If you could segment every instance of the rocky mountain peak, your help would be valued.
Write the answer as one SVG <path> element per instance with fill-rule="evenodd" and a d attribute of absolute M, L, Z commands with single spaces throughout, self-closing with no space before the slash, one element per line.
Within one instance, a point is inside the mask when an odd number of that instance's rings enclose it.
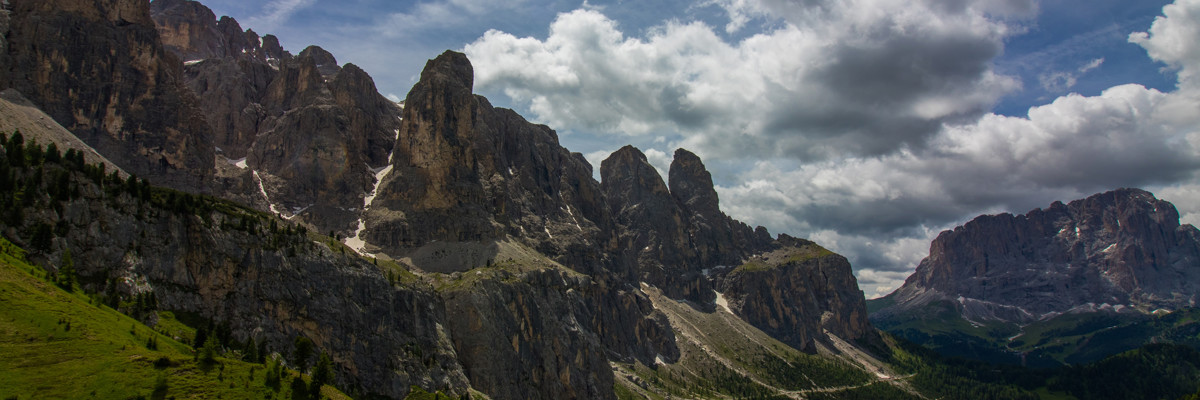
<path fill-rule="evenodd" d="M 352 63 L 346 63 L 328 84 L 335 102 L 343 109 L 350 121 L 350 131 L 362 134 L 368 163 L 373 168 L 380 168 L 386 166 L 397 135 L 399 124 L 398 117 L 401 111 L 395 104 L 378 93 L 374 80 L 368 73 Z"/>
<path fill-rule="evenodd" d="M 453 87 L 460 86 L 469 91 L 473 91 L 473 66 L 465 54 L 453 51 L 447 50 L 437 57 L 428 61 L 421 75 L 421 82 L 441 82 L 449 85 Z"/>
<path fill-rule="evenodd" d="M 290 53 L 283 49 L 276 35 L 268 34 L 261 37 L 261 46 L 268 61 L 275 60 L 284 60 L 291 57 Z M 247 36 L 257 37 L 257 35 L 251 30 L 247 30 Z"/>
<path fill-rule="evenodd" d="M 315 226 L 322 232 L 351 232 L 376 177 L 372 169 L 385 166 L 398 129 L 400 109 L 378 93 L 370 76 L 356 66 L 343 72 L 333 54 L 314 45 L 294 57 L 280 47 L 277 37 L 242 29 L 237 21 L 227 16 L 216 19 L 211 11 L 194 1 L 156 0 L 153 5 L 158 32 L 170 45 L 166 47 L 184 60 L 183 73 L 190 89 L 199 96 L 223 161 L 219 185 L 224 196 L 257 205 L 264 210 L 289 216 L 300 213 L 300 220 Z"/>
<path fill-rule="evenodd" d="M 198 2 L 187 0 L 155 0 L 150 3 L 151 12 L 165 47 L 186 61 L 228 56 L 233 52 L 239 52 L 245 48 L 245 39 L 237 22 L 225 16 L 219 22 L 212 10 Z M 235 35 L 231 38 L 230 31 L 236 31 Z M 232 44 L 230 39 L 240 39 Z"/>
<path fill-rule="evenodd" d="M 699 272 L 703 269 L 692 248 L 686 225 L 688 219 L 665 185 L 660 175 L 640 150 L 632 146 L 624 146 L 601 163 L 602 188 L 608 200 L 611 211 L 622 228 L 620 235 L 624 258 L 636 265 L 637 279 L 659 288 L 668 296 L 674 298 L 686 298 L 702 303 L 711 299 L 711 283 Z"/>
<path fill-rule="evenodd" d="M 335 57 L 331 53 L 316 45 L 312 45 L 301 51 L 297 58 L 304 59 L 310 59 L 320 72 L 323 77 L 328 78 L 337 74 L 341 69 Z"/>
<path fill-rule="evenodd" d="M 153 18 L 159 21 L 182 22 L 190 22 L 195 21 L 202 22 L 202 25 L 208 25 L 215 26 L 215 24 L 203 24 L 203 22 L 210 21 L 216 21 L 217 17 L 208 7 L 196 1 L 186 0 L 154 0 L 150 2 L 150 11 Z M 166 45 L 172 45 L 170 42 L 164 41 Z"/>
<path fill-rule="evenodd" d="M 602 189 L 610 195 L 609 200 L 614 206 L 614 211 L 622 205 L 640 203 L 639 200 L 654 197 L 665 197 L 669 196 L 668 188 L 657 171 L 648 161 L 645 155 L 638 149 L 631 145 L 626 145 L 601 162 Z"/>
<path fill-rule="evenodd" d="M 699 157 L 686 149 L 680 148 L 675 151 L 669 172 L 669 182 L 670 192 L 689 210 L 705 218 L 711 218 L 720 214 L 718 195 L 715 191 L 711 176 Z"/>
<path fill-rule="evenodd" d="M 617 267 L 604 252 L 615 246 L 610 215 L 599 185 L 591 176 L 591 168 L 583 157 L 560 146 L 555 131 L 543 125 L 532 124 L 513 111 L 492 106 L 485 98 L 471 94 L 473 70 L 465 55 L 449 51 L 428 62 L 420 80 L 407 95 L 390 174 L 385 177 L 366 220 L 368 241 L 391 254 L 402 254 L 434 242 L 495 241 L 512 235 L 567 266 L 585 273 Z"/>
<path fill-rule="evenodd" d="M 324 73 L 318 65 L 315 57 L 310 54 L 295 57 L 295 58 L 280 65 L 278 73 L 267 89 L 267 97 L 263 100 L 266 104 L 271 106 L 271 113 L 277 115 L 305 104 L 310 104 L 321 101 L 330 96 L 325 84 L 326 79 Z"/>
<path fill-rule="evenodd" d="M 277 67 L 280 61 L 290 59 L 290 55 L 279 46 L 278 39 L 271 35 L 260 38 L 258 34 L 251 30 L 244 30 L 234 18 L 227 16 L 222 16 L 218 19 L 210 9 L 199 2 L 190 0 L 152 0 L 151 5 L 151 15 L 166 49 L 190 64 L 203 60 L 218 59 L 246 60 L 263 63 L 268 63 Z"/>
<path fill-rule="evenodd" d="M 1020 321 L 1102 304 L 1119 305 L 1144 312 L 1193 306 L 1200 288 L 1200 231 L 1190 225 L 1180 225 L 1178 212 L 1173 205 L 1141 189 L 1119 189 L 1064 204 L 1057 201 L 1045 209 L 1036 209 L 1023 215 L 1002 214 L 981 216 L 951 231 L 942 232 L 931 244 L 929 255 L 900 289 L 891 295 L 900 307 L 930 301 L 931 296 L 962 300 L 968 318 Z"/>

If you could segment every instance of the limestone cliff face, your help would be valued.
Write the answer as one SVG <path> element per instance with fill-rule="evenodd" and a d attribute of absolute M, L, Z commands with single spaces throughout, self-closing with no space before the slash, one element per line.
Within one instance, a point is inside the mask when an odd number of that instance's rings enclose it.
<path fill-rule="evenodd" d="M 622 228 L 620 233 L 621 247 L 626 261 L 635 265 L 636 279 L 662 289 L 667 296 L 674 298 L 685 298 L 701 303 L 710 302 L 713 297 L 711 282 L 701 273 L 705 267 L 698 258 L 692 239 L 689 235 L 690 219 L 669 191 L 659 174 L 641 151 L 631 146 L 625 146 L 603 161 L 601 167 L 602 187 L 617 222 Z"/>
<path fill-rule="evenodd" d="M 650 312 L 650 303 L 645 297 L 611 291 L 590 277 L 568 271 L 551 269 L 512 274 L 505 271 L 444 292 L 447 313 L 456 317 L 449 320 L 457 353 L 473 386 L 495 399 L 543 398 L 548 399 L 577 398 L 613 399 L 613 377 L 607 360 L 638 360 L 651 366 L 658 355 L 672 361 L 678 357 L 673 334 L 661 313 L 657 320 L 630 317 L 631 321 L 602 321 L 598 330 L 596 321 L 622 315 L 635 316 Z M 635 329 L 644 340 L 630 348 L 622 348 L 622 338 L 631 336 L 621 331 Z"/>
<path fill-rule="evenodd" d="M 929 255 L 900 289 L 890 296 L 898 304 L 880 314 L 882 318 L 911 306 L 942 298 L 956 300 L 965 316 L 974 319 L 995 319 L 1016 322 L 1029 321 L 1050 313 L 1059 313 L 1104 304 L 1121 305 L 1147 313 L 1161 307 L 1172 310 L 1195 305 L 1200 279 L 1200 232 L 1190 225 L 1180 225 L 1178 213 L 1173 205 L 1139 189 L 1120 189 L 1064 204 L 1058 201 L 1045 209 L 1036 209 L 1024 215 L 1005 214 L 981 216 L 951 231 L 945 231 L 931 243 Z"/>
<path fill-rule="evenodd" d="M 185 80 L 199 100 L 213 130 L 215 146 L 229 159 L 243 159 L 268 115 L 259 101 L 275 77 L 282 63 L 291 59 L 291 55 L 278 46 L 278 39 L 271 35 L 260 38 L 254 31 L 243 31 L 237 21 L 229 17 L 216 18 L 212 11 L 198 2 L 187 0 L 156 0 L 151 3 L 151 14 L 166 49 L 184 61 Z"/>
<path fill-rule="evenodd" d="M 348 121 L 347 132 L 360 132 L 365 134 L 351 136 L 355 148 L 362 149 L 368 165 L 374 168 L 381 168 L 389 164 L 389 157 L 399 131 L 399 112 L 395 103 L 378 94 L 374 81 L 368 74 L 356 65 L 348 63 L 342 67 L 329 84 L 335 102 L 346 116 Z"/>
<path fill-rule="evenodd" d="M 669 172 L 669 190 L 684 211 L 689 216 L 688 233 L 701 264 L 710 266 L 721 265 L 733 266 L 739 263 L 747 256 L 770 248 L 773 240 L 764 227 L 753 229 L 747 225 L 728 216 L 719 210 L 719 199 L 714 187 L 710 174 L 698 156 L 682 148 L 676 150 Z"/>
<path fill-rule="evenodd" d="M 612 398 L 613 377 L 607 360 L 641 361 L 651 365 L 658 356 L 671 361 L 679 357 L 670 326 L 628 276 L 628 269 L 614 253 L 617 247 L 615 228 L 600 186 L 584 158 L 559 146 L 555 132 L 544 126 L 531 124 L 510 110 L 493 108 L 484 98 L 471 94 L 473 71 L 469 62 L 461 53 L 447 52 L 428 63 L 421 79 L 408 96 L 390 170 L 365 218 L 367 241 L 380 251 L 452 280 L 441 288 L 448 312 L 459 317 L 448 324 L 457 353 L 473 386 L 495 398 Z M 482 248 L 479 260 L 447 262 L 448 256 Z"/>
<path fill-rule="evenodd" d="M 624 258 L 636 265 L 637 278 L 659 288 L 669 297 L 689 299 L 701 303 L 710 303 L 713 299 L 711 279 L 707 274 L 721 274 L 729 270 L 720 268 L 736 266 L 753 254 L 778 247 L 765 228 L 759 227 L 758 232 L 720 212 L 718 198 L 710 174 L 696 155 L 684 149 L 677 150 L 669 172 L 670 182 L 668 187 L 639 150 L 627 145 L 602 162 L 602 188 L 607 196 L 610 209 L 621 228 L 621 244 Z"/>
<path fill-rule="evenodd" d="M 152 291 L 158 300 L 158 309 L 198 315 L 229 326 L 234 338 L 242 343 L 250 338 L 287 357 L 297 336 L 308 337 L 334 360 L 338 384 L 345 388 L 361 388 L 362 393 L 402 399 L 413 384 L 431 390 L 447 388 L 460 395 L 470 385 L 457 358 L 447 327 L 450 318 L 439 295 L 428 285 L 409 279 L 393 286 L 376 265 L 337 246 L 333 247 L 279 219 L 213 199 L 158 191 L 151 202 L 130 194 L 124 184 L 108 182 L 102 187 L 81 173 L 72 174 L 67 186 L 78 188 L 79 196 L 61 202 L 39 194 L 24 211 L 23 223 L 13 227 L 0 222 L 0 234 L 31 251 L 30 260 L 53 270 L 67 248 L 71 252 L 84 289 L 93 292 L 127 296 Z M 39 245 L 31 233 L 40 224 L 56 227 L 52 239 Z M 46 173 L 57 174 L 61 169 L 48 164 Z M 15 174 L 20 179 L 30 179 L 28 172 Z"/>
<path fill-rule="evenodd" d="M 869 323 L 863 292 L 859 289 L 849 263 L 843 256 L 831 252 L 811 242 L 780 235 L 781 249 L 755 256 L 723 277 L 718 284 L 731 311 L 764 332 L 798 349 L 814 351 L 814 341 L 823 340 L 827 332 L 847 341 L 870 338 L 877 334 Z"/>
<path fill-rule="evenodd" d="M 164 50 L 145 1 L 131 0 L 20 0 L 11 2 L 11 18 L 8 24 L 6 53 L 0 59 L 0 87 L 14 88 L 69 130 L 129 172 L 149 179 L 153 182 L 191 191 L 207 191 L 206 183 L 213 174 L 212 134 L 193 96 L 183 83 L 178 59 Z"/>
<path fill-rule="evenodd" d="M 198 2 L 183 0 L 159 0 L 151 3 L 151 15 L 154 20 L 165 47 L 185 61 L 199 60 L 213 58 L 236 58 L 257 47 L 257 36 L 249 37 L 241 28 L 237 21 L 225 16 L 218 20 L 212 11 Z"/>
<path fill-rule="evenodd" d="M 397 255 L 435 241 L 450 242 L 489 241 L 511 236 L 573 269 L 589 274 L 618 267 L 609 255 L 617 245 L 610 215 L 590 166 L 580 154 L 570 152 L 559 145 L 556 133 L 546 126 L 532 124 L 511 110 L 494 108 L 483 98 L 472 94 L 473 70 L 465 55 L 449 51 L 428 62 L 420 80 L 408 94 L 390 173 L 383 181 L 371 209 L 367 213 L 365 238 L 388 254 Z"/>
<path fill-rule="evenodd" d="M 626 145 L 601 163 L 602 187 L 620 230 L 622 256 L 633 265 L 636 279 L 661 289 L 668 297 L 688 300 L 702 307 L 723 301 L 735 315 L 768 334 L 799 349 L 815 351 L 818 340 L 828 345 L 828 333 L 846 340 L 873 338 L 875 332 L 867 320 L 865 301 L 846 259 L 807 241 L 783 235 L 773 240 L 762 227 L 756 231 L 720 211 L 718 198 L 710 174 L 697 156 L 684 149 L 677 150 L 671 166 L 669 188 L 639 150 Z M 714 289 L 724 293 L 720 299 Z"/>
<path fill-rule="evenodd" d="M 351 129 L 351 121 L 344 109 L 336 104 L 332 94 L 325 84 L 313 52 L 307 52 L 282 64 L 278 74 L 267 88 L 263 105 L 267 112 L 264 129 L 257 134 L 247 156 L 247 167 L 257 172 L 273 204 L 292 214 L 305 209 L 302 219 L 324 230 L 343 231 L 353 224 L 358 214 L 353 209 L 361 208 L 363 195 L 369 191 L 375 178 L 367 162 L 364 135 Z"/>
<path fill-rule="evenodd" d="M 270 35 L 260 37 L 252 31 L 243 31 L 236 21 L 226 16 L 217 21 L 211 11 L 199 3 L 186 0 L 155 0 L 152 4 L 153 17 L 168 49 L 187 61 L 184 68 L 188 85 L 198 96 L 214 133 L 214 144 L 229 163 L 245 158 L 244 171 L 230 171 L 224 197 L 245 198 L 248 191 L 258 195 L 263 209 L 296 216 L 324 232 L 351 233 L 364 205 L 363 199 L 375 183 L 374 169 L 386 166 L 399 126 L 400 107 L 378 94 L 373 79 L 352 63 L 340 67 L 333 55 L 320 47 L 310 46 L 294 57 L 279 47 L 278 40 Z"/>
<path fill-rule="evenodd" d="M 236 20 L 225 15 L 218 19 L 212 11 L 199 2 L 190 0 L 153 0 L 150 4 L 150 12 L 165 48 L 187 62 L 211 59 L 229 59 L 256 60 L 275 66 L 280 62 L 290 59 L 292 55 L 281 48 L 275 36 L 268 34 L 261 37 L 252 30 L 243 30 Z"/>

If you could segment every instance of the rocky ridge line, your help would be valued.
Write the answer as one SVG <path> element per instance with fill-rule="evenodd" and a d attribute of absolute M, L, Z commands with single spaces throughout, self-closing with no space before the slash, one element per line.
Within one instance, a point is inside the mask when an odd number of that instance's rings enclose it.
<path fill-rule="evenodd" d="M 951 231 L 942 232 L 931 244 L 930 252 L 901 288 L 888 296 L 897 304 L 881 311 L 872 318 L 881 318 L 937 300 L 952 300 L 968 319 L 1026 322 L 1068 312 L 1097 310 L 1106 304 L 1146 313 L 1161 309 L 1171 310 L 1195 306 L 1200 288 L 1200 232 L 1193 226 L 1179 224 L 1179 215 L 1174 205 L 1140 189 L 1120 189 L 1064 204 L 1058 201 L 1045 209 L 1036 209 L 1024 215 L 1001 214 L 981 216 Z"/>
<path fill-rule="evenodd" d="M 273 35 L 260 36 L 251 30 L 242 30 L 237 21 L 227 16 L 216 19 L 211 10 L 197 2 L 185 0 L 154 0 L 150 11 L 167 48 L 184 60 L 185 80 L 201 101 L 214 135 L 213 145 L 218 149 L 219 187 L 227 197 L 254 204 L 288 218 L 297 217 L 321 231 L 352 236 L 363 209 L 366 196 L 378 182 L 374 171 L 387 165 L 399 127 L 400 107 L 379 94 L 370 75 L 353 64 L 340 65 L 331 53 L 313 45 L 294 56 L 282 49 Z"/>

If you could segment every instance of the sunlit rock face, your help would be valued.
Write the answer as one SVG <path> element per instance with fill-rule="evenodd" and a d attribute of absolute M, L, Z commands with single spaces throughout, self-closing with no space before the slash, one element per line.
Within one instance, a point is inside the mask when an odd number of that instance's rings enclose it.
<path fill-rule="evenodd" d="M 1192 225 L 1180 225 L 1178 212 L 1173 205 L 1139 189 L 1120 189 L 1064 204 L 1058 201 L 1045 209 L 1037 209 L 1023 215 L 1004 214 L 981 216 L 951 231 L 945 231 L 932 242 L 929 255 L 900 289 L 891 295 L 896 305 L 878 315 L 885 319 L 889 312 L 943 298 L 956 300 L 967 317 L 1018 322 L 1040 318 L 1048 314 L 1099 308 L 1106 305 L 1149 313 L 1161 308 L 1172 310 L 1195 305 L 1200 279 L 1200 233 Z"/>
<path fill-rule="evenodd" d="M 242 170 L 224 169 L 239 179 L 223 179 L 214 186 L 217 193 L 289 216 L 293 215 L 323 231 L 351 235 L 364 207 L 364 197 L 375 187 L 375 171 L 387 165 L 400 124 L 400 107 L 379 94 L 371 77 L 355 64 L 339 66 L 333 54 L 317 46 L 308 47 L 295 57 L 281 48 L 273 35 L 262 36 L 250 30 L 243 31 L 237 21 L 227 16 L 217 20 L 209 9 L 197 2 L 178 0 L 157 0 L 151 3 L 151 13 L 166 48 L 183 60 L 184 80 L 197 96 L 213 133 L 213 145 L 226 164 L 244 161 Z"/>
<path fill-rule="evenodd" d="M 5 47 L 7 51 L 0 57 L 0 87 L 14 88 L 66 128 L 127 171 L 156 183 L 190 191 L 208 191 L 207 183 L 213 173 L 212 133 L 195 99 L 183 81 L 178 59 L 164 49 L 145 1 L 129 0 L 82 1 L 78 0 L 24 0 L 11 2 Z"/>

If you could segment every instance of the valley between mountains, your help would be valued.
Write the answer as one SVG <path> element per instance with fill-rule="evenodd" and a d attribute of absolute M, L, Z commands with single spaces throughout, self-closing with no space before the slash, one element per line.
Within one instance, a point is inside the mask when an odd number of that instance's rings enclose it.
<path fill-rule="evenodd" d="M 1121 189 L 1019 215 L 987 215 L 939 236 L 915 274 L 892 295 L 867 302 L 847 259 L 814 242 L 742 223 L 723 212 L 710 170 L 694 152 L 677 149 L 665 180 L 638 147 L 624 146 L 596 166 L 560 144 L 558 133 L 474 93 L 475 68 L 464 54 L 449 50 L 430 60 L 402 102 L 383 97 L 366 71 L 315 45 L 292 55 L 273 35 L 253 32 L 191 0 L 10 0 L 0 5 L 0 279 L 0 399 L 55 398 L 742 399 L 1098 398 L 1099 375 L 1144 362 L 1166 382 L 1146 393 L 1141 376 L 1107 394 L 1150 393 L 1147 398 L 1176 398 L 1200 391 L 1200 323 L 1193 308 L 1200 288 L 1200 231 L 1180 223 L 1175 206 L 1138 189 Z"/>

